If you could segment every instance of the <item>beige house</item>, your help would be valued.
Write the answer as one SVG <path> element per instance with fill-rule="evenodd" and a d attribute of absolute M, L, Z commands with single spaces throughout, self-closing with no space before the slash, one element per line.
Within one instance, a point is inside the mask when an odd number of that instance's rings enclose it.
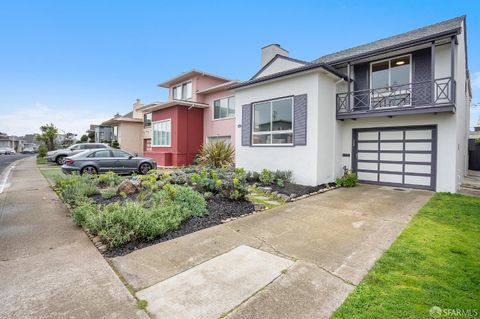
<path fill-rule="evenodd" d="M 144 115 L 141 110 L 143 105 L 138 98 L 133 105 L 133 110 L 123 116 L 117 115 L 101 124 L 102 125 L 107 125 L 113 127 L 114 139 L 118 141 L 121 149 L 136 155 L 143 155 L 143 146 L 144 124 Z"/>

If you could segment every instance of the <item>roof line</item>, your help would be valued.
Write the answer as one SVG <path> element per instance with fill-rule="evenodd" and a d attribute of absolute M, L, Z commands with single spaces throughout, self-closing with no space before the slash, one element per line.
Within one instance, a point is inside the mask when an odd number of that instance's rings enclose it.
<path fill-rule="evenodd" d="M 311 70 L 318 68 L 322 68 L 328 72 L 344 80 L 348 80 L 348 77 L 331 66 L 325 63 L 310 63 L 308 65 L 283 71 L 255 79 L 249 80 L 230 87 L 228 89 L 235 89 L 248 86 L 254 84 L 274 79 L 283 77 L 289 75 L 299 73 L 306 71 Z"/>
<path fill-rule="evenodd" d="M 386 47 L 369 51 L 368 52 L 355 55 L 349 57 L 330 61 L 328 64 L 335 65 L 349 61 L 357 60 L 363 58 L 369 57 L 370 56 L 377 55 L 380 53 L 385 53 L 390 51 L 397 50 L 402 48 L 409 47 L 416 44 L 423 44 L 430 41 L 443 37 L 450 35 L 455 35 L 460 34 L 461 28 L 456 28 L 451 30 L 450 30 L 433 35 L 428 36 L 421 38 Z"/>
<path fill-rule="evenodd" d="M 307 64 L 311 64 L 311 62 L 304 61 L 297 59 L 281 55 L 282 54 L 276 54 L 271 60 L 256 73 L 249 79 L 252 80 L 259 74 L 263 71 L 275 61 L 279 58 L 281 58 L 294 62 L 300 63 L 305 65 Z"/>

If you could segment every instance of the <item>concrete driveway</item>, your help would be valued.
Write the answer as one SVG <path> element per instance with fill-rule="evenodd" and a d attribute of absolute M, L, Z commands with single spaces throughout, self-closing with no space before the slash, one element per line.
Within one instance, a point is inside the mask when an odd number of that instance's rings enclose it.
<path fill-rule="evenodd" d="M 112 260 L 115 267 L 134 288 L 140 298 L 148 298 L 149 302 L 157 305 L 149 310 L 160 318 L 178 317 L 180 308 L 184 318 L 194 318 L 201 314 L 206 318 L 216 318 L 223 316 L 230 318 L 327 318 L 337 308 L 404 228 L 415 213 L 426 203 L 433 193 L 426 191 L 366 185 L 361 185 L 351 189 L 343 188 L 318 195 L 250 216 L 143 249 Z M 259 261 L 257 270 L 245 261 L 254 259 L 256 249 L 270 254 L 276 258 L 281 257 L 280 263 L 287 264 L 283 260 L 292 262 L 274 277 L 270 271 L 266 277 L 253 276 L 253 273 L 267 273 L 270 262 Z M 191 300 L 185 292 L 185 285 L 188 281 L 205 289 L 205 300 Z M 173 292 L 182 291 L 178 296 L 169 296 L 172 304 L 161 295 L 166 288 Z M 213 276 L 214 272 L 220 274 L 230 270 L 236 274 L 229 282 L 223 275 Z M 249 273 L 242 274 L 242 263 L 248 264 Z M 239 251 L 245 251 L 244 260 L 238 259 Z M 224 301 L 233 295 L 238 295 L 237 300 Z M 212 297 L 220 291 L 224 298 Z M 212 309 L 215 302 L 221 305 Z M 215 293 L 209 294 L 209 289 L 214 289 Z M 239 293 L 244 286 L 249 288 Z M 238 248 L 245 246 L 255 249 Z M 258 282 L 246 285 L 253 280 Z"/>

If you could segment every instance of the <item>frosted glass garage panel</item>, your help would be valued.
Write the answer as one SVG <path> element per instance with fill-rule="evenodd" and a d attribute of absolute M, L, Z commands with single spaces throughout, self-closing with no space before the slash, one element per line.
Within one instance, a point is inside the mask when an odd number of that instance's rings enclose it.
<path fill-rule="evenodd" d="M 380 146 L 380 149 L 383 150 L 387 150 L 402 151 L 403 149 L 403 143 L 386 143 L 382 142 Z"/>
<path fill-rule="evenodd" d="M 430 163 L 432 159 L 432 155 L 430 154 L 418 154 L 406 153 L 405 156 L 405 160 L 409 162 L 426 162 Z"/>
<path fill-rule="evenodd" d="M 377 163 L 359 162 L 357 164 L 357 168 L 363 170 L 378 170 L 378 165 Z"/>
<path fill-rule="evenodd" d="M 379 174 L 375 173 L 361 172 L 357 172 L 357 175 L 359 180 L 370 181 L 377 181 L 377 175 Z"/>
<path fill-rule="evenodd" d="M 402 172 L 403 168 L 403 165 L 401 164 L 393 164 L 381 163 L 380 166 L 380 170 L 383 171 L 401 172 Z"/>
<path fill-rule="evenodd" d="M 385 131 L 380 133 L 380 139 L 383 140 L 402 140 L 403 138 L 403 131 Z"/>
<path fill-rule="evenodd" d="M 410 131 L 406 131 L 406 139 L 431 139 L 432 137 L 432 130 L 408 130 Z"/>
<path fill-rule="evenodd" d="M 380 156 L 380 160 L 385 161 L 403 161 L 403 154 L 401 153 L 381 153 Z"/>
<path fill-rule="evenodd" d="M 378 150 L 378 143 L 366 143 L 358 142 L 358 150 Z"/>
<path fill-rule="evenodd" d="M 378 160 L 378 153 L 370 153 L 358 152 L 358 157 L 357 155 L 358 160 Z"/>
<path fill-rule="evenodd" d="M 380 182 L 397 183 L 402 183 L 402 175 L 386 174 L 380 174 Z"/>
<path fill-rule="evenodd" d="M 359 132 L 358 135 L 358 139 L 359 141 L 366 140 L 378 140 L 378 132 Z"/>
<path fill-rule="evenodd" d="M 418 165 L 406 164 L 405 167 L 405 172 L 414 173 L 421 173 L 430 174 L 431 172 L 431 166 L 429 165 Z"/>
<path fill-rule="evenodd" d="M 424 142 L 414 143 L 408 142 L 406 143 L 405 144 L 405 149 L 408 151 L 431 151 L 431 146 L 432 146 L 430 142 L 422 143 Z"/>
<path fill-rule="evenodd" d="M 405 182 L 406 184 L 410 184 L 426 186 L 430 186 L 431 178 L 429 177 L 421 176 L 405 175 Z"/>

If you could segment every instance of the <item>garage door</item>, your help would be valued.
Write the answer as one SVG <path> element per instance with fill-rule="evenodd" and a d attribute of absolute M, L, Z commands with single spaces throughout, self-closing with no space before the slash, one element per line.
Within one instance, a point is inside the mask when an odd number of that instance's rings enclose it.
<path fill-rule="evenodd" d="M 436 175 L 436 142 L 437 130 L 436 126 L 419 126 L 417 127 L 400 127 L 357 129 L 353 129 L 353 158 L 352 169 L 356 171 L 360 182 L 435 190 Z"/>

